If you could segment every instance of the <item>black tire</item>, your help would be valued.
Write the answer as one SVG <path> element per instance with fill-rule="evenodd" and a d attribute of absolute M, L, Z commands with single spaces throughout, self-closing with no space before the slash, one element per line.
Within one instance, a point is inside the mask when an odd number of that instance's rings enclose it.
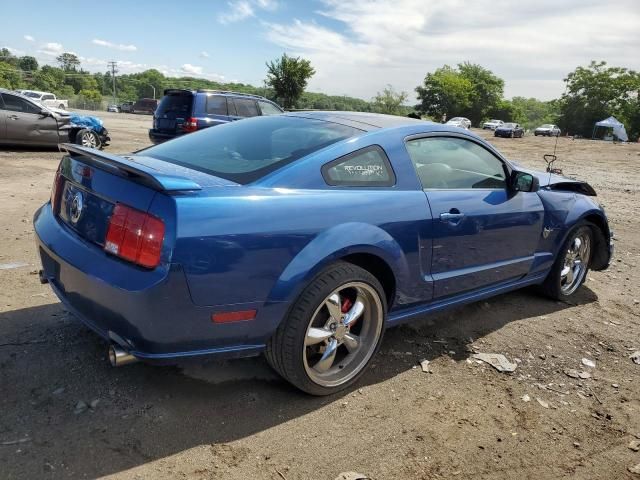
<path fill-rule="evenodd" d="M 103 146 L 100 138 L 98 134 L 92 130 L 88 129 L 80 129 L 76 134 L 75 139 L 75 143 L 79 145 L 91 148 L 99 149 Z"/>
<path fill-rule="evenodd" d="M 60 109 L 65 110 L 65 106 L 62 104 L 61 104 L 57 107 Z"/>
<path fill-rule="evenodd" d="M 594 244 L 595 237 L 594 232 L 598 227 L 589 222 L 581 222 L 572 229 L 562 246 L 550 272 L 540 287 L 541 292 L 545 295 L 553 299 L 558 300 L 567 299 L 576 292 L 586 279 L 593 254 L 595 243 Z M 589 251 L 584 272 L 581 273 L 576 285 L 568 292 L 563 290 L 562 281 L 562 272 L 565 267 L 569 249 L 576 237 L 584 235 L 589 238 Z"/>
<path fill-rule="evenodd" d="M 292 306 L 287 315 L 266 345 L 265 356 L 272 368 L 286 380 L 304 392 L 318 396 L 334 394 L 349 387 L 357 381 L 367 368 L 380 346 L 384 332 L 384 324 L 387 306 L 383 288 L 377 278 L 367 271 L 355 265 L 344 262 L 338 262 L 326 268 L 317 275 L 304 290 Z M 349 379 L 335 386 L 325 386 L 314 381 L 307 371 L 305 356 L 306 352 L 305 339 L 308 329 L 326 298 L 342 286 L 355 282 L 365 284 L 373 290 L 377 295 L 381 309 L 381 324 L 375 345 L 367 349 L 369 357 L 360 364 Z"/>

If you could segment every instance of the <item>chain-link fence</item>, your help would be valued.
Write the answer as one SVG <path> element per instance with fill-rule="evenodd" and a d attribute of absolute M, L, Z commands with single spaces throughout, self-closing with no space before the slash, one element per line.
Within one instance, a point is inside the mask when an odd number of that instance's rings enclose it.
<path fill-rule="evenodd" d="M 88 99 L 86 97 L 78 95 L 71 97 L 68 101 L 68 106 L 70 110 L 77 109 L 99 111 L 106 111 L 108 103 L 106 100 L 96 101 Z"/>

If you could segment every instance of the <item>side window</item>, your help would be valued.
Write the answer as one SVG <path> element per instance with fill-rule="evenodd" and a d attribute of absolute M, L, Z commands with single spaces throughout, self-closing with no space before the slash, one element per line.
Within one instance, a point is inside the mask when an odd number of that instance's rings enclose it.
<path fill-rule="evenodd" d="M 53 100 L 54 98 L 54 96 L 52 95 L 44 95 L 42 99 L 45 100 Z"/>
<path fill-rule="evenodd" d="M 225 97 L 218 95 L 212 95 L 207 97 L 206 110 L 207 114 L 218 115 L 228 115 L 227 108 L 227 100 Z"/>
<path fill-rule="evenodd" d="M 504 165 L 497 157 L 487 150 L 474 142 L 465 139 L 450 137 L 430 137 L 407 141 L 407 149 L 423 187 L 427 189 L 471 189 L 478 188 L 499 189 L 506 188 L 506 178 Z"/>
<path fill-rule="evenodd" d="M 36 114 L 40 113 L 41 108 L 30 102 L 24 99 L 17 97 L 13 95 L 3 93 L 2 98 L 4 102 L 4 109 L 11 111 Z"/>
<path fill-rule="evenodd" d="M 395 183 L 395 176 L 387 156 L 382 148 L 376 145 L 373 145 L 339 158 L 327 164 L 322 167 L 322 173 L 325 180 L 329 185 L 336 186 L 393 186 Z"/>
<path fill-rule="evenodd" d="M 263 101 L 258 101 L 262 115 L 275 115 L 280 114 L 283 112 L 281 110 L 276 107 L 276 106 L 269 102 Z"/>
<path fill-rule="evenodd" d="M 245 117 L 253 117 L 259 115 L 258 109 L 255 100 L 247 98 L 234 98 L 234 102 L 237 113 L 238 116 Z"/>

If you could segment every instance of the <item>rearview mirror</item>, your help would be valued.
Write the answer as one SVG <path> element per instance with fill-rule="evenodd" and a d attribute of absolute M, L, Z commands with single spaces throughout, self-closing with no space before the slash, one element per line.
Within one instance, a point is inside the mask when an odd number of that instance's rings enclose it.
<path fill-rule="evenodd" d="M 537 177 L 529 173 L 517 171 L 514 171 L 512 175 L 511 183 L 513 191 L 519 192 L 536 192 L 539 188 L 539 181 Z"/>

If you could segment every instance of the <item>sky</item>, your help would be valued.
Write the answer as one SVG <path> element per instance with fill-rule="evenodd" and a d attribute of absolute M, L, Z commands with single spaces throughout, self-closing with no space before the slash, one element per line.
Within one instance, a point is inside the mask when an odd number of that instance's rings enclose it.
<path fill-rule="evenodd" d="M 108 61 L 117 60 L 120 73 L 130 73 L 155 68 L 170 76 L 190 75 L 214 80 L 262 85 L 266 72 L 265 62 L 285 53 L 309 59 L 316 71 L 307 90 L 335 95 L 348 95 L 369 100 L 388 84 L 415 97 L 414 90 L 426 74 L 445 64 L 452 65 L 466 61 L 480 64 L 505 80 L 505 97 L 522 96 L 548 100 L 562 95 L 566 73 L 593 60 L 604 60 L 611 65 L 640 70 L 640 0 L 618 0 L 614 3 L 601 0 L 386 0 L 284 0 L 134 1 L 111 0 L 98 6 L 74 0 L 59 2 L 25 0 L 3 4 L 0 34 L 0 47 L 7 47 L 16 55 L 34 55 L 40 63 L 55 64 L 55 57 L 64 51 L 78 54 L 86 71 L 106 71 Z"/>

